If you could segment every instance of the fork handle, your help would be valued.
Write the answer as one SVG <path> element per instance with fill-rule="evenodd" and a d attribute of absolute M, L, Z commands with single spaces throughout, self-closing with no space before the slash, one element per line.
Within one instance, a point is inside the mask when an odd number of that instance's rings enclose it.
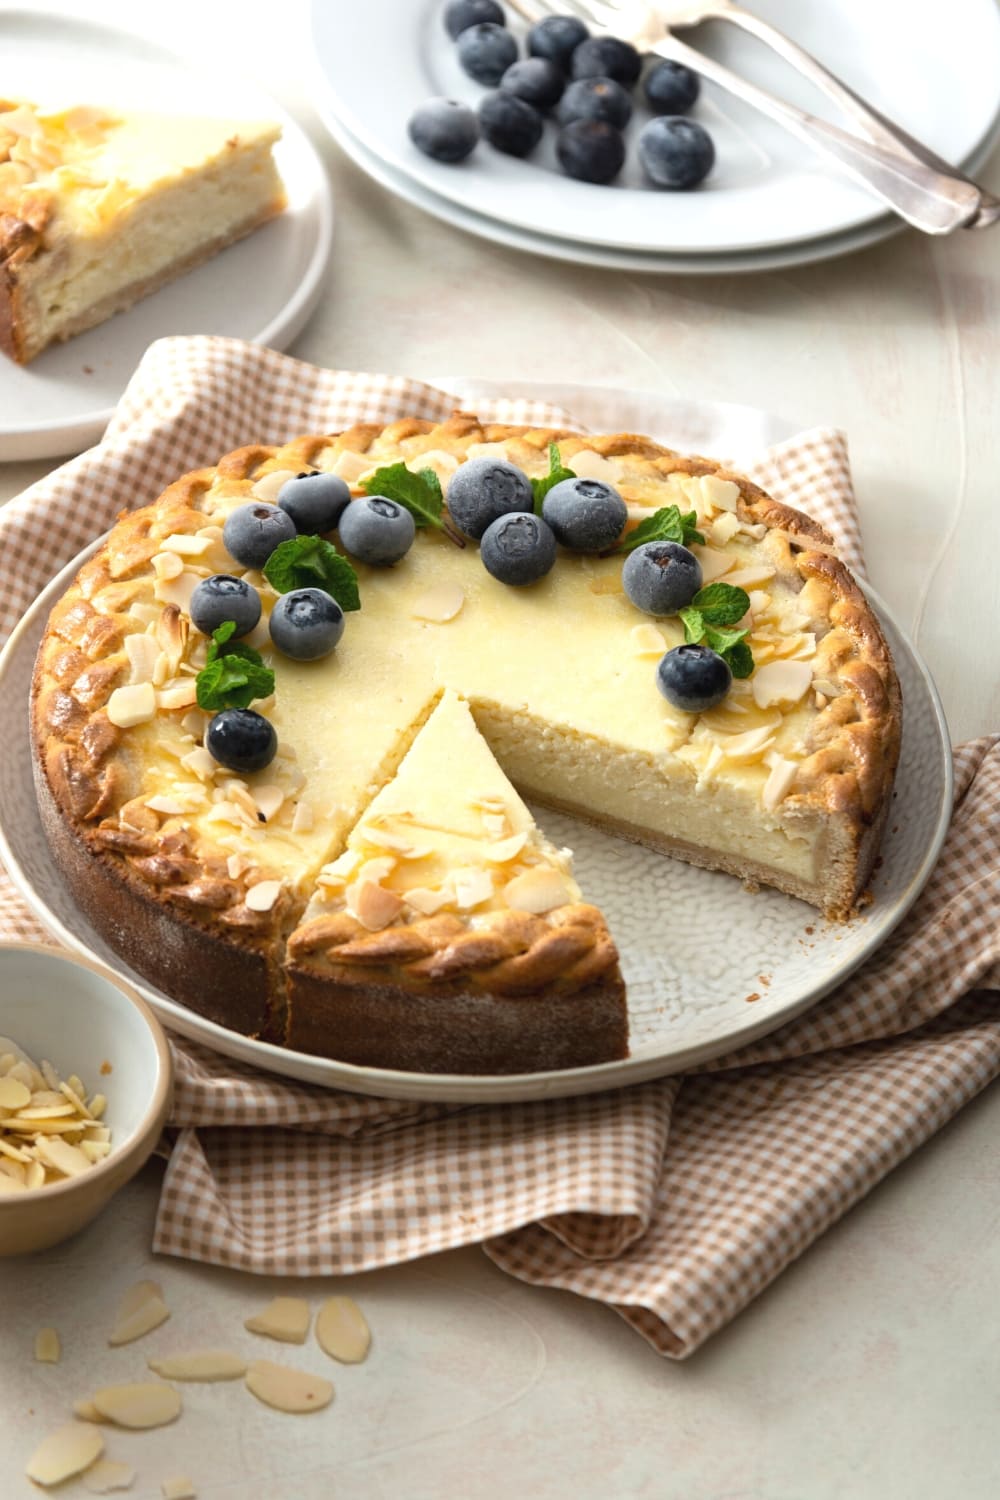
<path fill-rule="evenodd" d="M 869 140 L 891 152 L 901 153 L 913 161 L 954 177 L 976 189 L 980 198 L 980 213 L 968 227 L 980 227 L 995 220 L 1000 201 L 872 106 L 792 39 L 763 19 L 735 4 L 726 4 L 713 11 L 702 11 L 702 18 L 727 20 L 763 42 L 812 82 L 835 104 L 864 131 Z"/>
<path fill-rule="evenodd" d="M 929 234 L 942 235 L 974 222 L 983 204 L 980 189 L 950 171 L 946 173 L 861 139 L 763 90 L 671 34 L 652 44 L 650 50 L 662 57 L 681 62 L 771 118 L 810 145 L 836 160 L 845 170 L 877 194 L 907 222 Z"/>

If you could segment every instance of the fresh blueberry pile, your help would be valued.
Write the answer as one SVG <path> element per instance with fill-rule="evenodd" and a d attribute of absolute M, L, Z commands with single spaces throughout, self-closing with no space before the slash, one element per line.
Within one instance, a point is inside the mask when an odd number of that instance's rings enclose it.
<path fill-rule="evenodd" d="M 631 44 L 613 37 L 591 37 L 582 21 L 572 16 L 549 16 L 531 27 L 526 38 L 528 57 L 522 58 L 498 0 L 448 0 L 443 13 L 444 26 L 455 44 L 459 62 L 468 76 L 491 90 L 475 109 L 457 100 L 436 97 L 422 104 L 410 118 L 408 131 L 414 146 L 434 160 L 451 164 L 466 160 L 481 138 L 495 149 L 515 157 L 530 156 L 543 138 L 547 116 L 553 117 L 557 132 L 554 153 L 566 175 L 589 183 L 608 184 L 619 175 L 627 156 L 624 132 L 634 112 L 631 91 L 640 84 L 644 101 L 653 116 L 638 133 L 636 153 L 645 178 L 655 189 L 688 190 L 702 182 L 714 166 L 716 148 L 704 126 L 687 117 L 701 91 L 698 75 L 678 62 L 657 59 L 644 69 L 644 58 Z"/>

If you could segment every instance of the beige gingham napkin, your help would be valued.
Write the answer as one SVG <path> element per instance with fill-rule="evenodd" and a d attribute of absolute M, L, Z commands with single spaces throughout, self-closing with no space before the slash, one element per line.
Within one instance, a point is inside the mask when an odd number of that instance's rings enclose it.
<path fill-rule="evenodd" d="M 593 1097 L 459 1109 L 378 1100 L 308 1087 L 254 1071 L 187 1041 L 176 1040 L 177 1090 L 153 1249 L 264 1274 L 348 1274 L 478 1242 L 498 1266 L 529 1282 L 568 1289 L 611 1305 L 662 1354 L 684 1358 L 727 1322 L 847 1209 L 1000 1072 L 1000 735 L 956 751 L 956 808 L 940 862 L 913 912 L 865 967 L 806 1016 L 737 1053 L 691 1073 Z M 102 445 L 67 464 L 0 511 L 0 639 L 52 574 L 126 508 L 149 502 L 175 476 L 242 444 L 409 415 L 443 418 L 463 395 L 400 378 L 318 370 L 269 351 L 219 338 L 163 340 L 147 351 Z M 812 513 L 834 533 L 844 556 L 861 571 L 861 546 L 845 445 L 839 433 L 819 428 L 773 446 L 746 467 L 770 492 Z M 477 386 L 476 409 L 491 420 L 574 425 L 572 413 L 541 401 L 485 397 Z M 44 937 L 6 877 L 0 876 L 0 938 Z M 664 419 L 652 436 L 687 447 L 683 404 L 664 403 Z M 625 426 L 619 393 L 608 393 L 609 430 Z"/>

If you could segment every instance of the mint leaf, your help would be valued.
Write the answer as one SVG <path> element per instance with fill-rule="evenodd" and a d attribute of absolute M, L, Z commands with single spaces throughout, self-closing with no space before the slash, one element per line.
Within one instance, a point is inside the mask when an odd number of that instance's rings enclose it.
<path fill-rule="evenodd" d="M 556 484 L 577 477 L 574 471 L 562 465 L 557 443 L 552 442 L 548 447 L 549 472 L 545 477 L 530 479 L 534 502 L 534 513 L 541 516 L 544 498 Z"/>
<path fill-rule="evenodd" d="M 297 589 L 310 587 L 319 588 L 331 595 L 346 613 L 361 608 L 356 572 L 350 562 L 338 553 L 333 544 L 316 535 L 294 537 L 280 544 L 272 553 L 263 570 L 264 575 L 278 593 L 285 594 Z"/>
<path fill-rule="evenodd" d="M 392 500 L 401 505 L 412 514 L 417 527 L 431 526 L 442 528 L 443 495 L 440 482 L 435 472 L 428 468 L 415 473 L 408 469 L 405 463 L 399 462 L 379 469 L 364 482 L 365 492 L 371 496 L 379 496 Z"/>
<path fill-rule="evenodd" d="M 723 656 L 740 642 L 744 640 L 750 632 L 746 630 L 726 630 L 711 626 L 707 626 L 705 630 L 705 641 L 712 650 Z"/>
<path fill-rule="evenodd" d="M 643 520 L 634 530 L 629 533 L 616 550 L 620 552 L 630 552 L 639 546 L 649 542 L 664 540 L 688 546 L 693 542 L 704 544 L 704 536 L 696 528 L 696 511 L 681 514 L 676 504 L 658 510 Z"/>
<path fill-rule="evenodd" d="M 254 699 L 268 697 L 274 690 L 274 672 L 265 666 L 259 652 L 240 642 L 230 642 L 236 626 L 234 621 L 225 621 L 214 632 L 208 649 L 206 666 L 195 679 L 198 707 L 213 713 L 228 707 L 247 708 Z"/>
<path fill-rule="evenodd" d="M 695 644 L 701 641 L 705 634 L 705 625 L 700 610 L 692 607 L 688 607 L 679 611 L 679 616 L 684 626 L 686 643 Z"/>
<path fill-rule="evenodd" d="M 746 614 L 750 604 L 749 597 L 744 589 L 721 582 L 715 582 L 699 590 L 692 602 L 702 616 L 706 625 L 723 627 L 734 624 Z"/>
<path fill-rule="evenodd" d="M 741 679 L 749 677 L 753 673 L 755 665 L 750 646 L 746 641 L 742 640 L 721 653 L 729 666 L 734 678 Z"/>

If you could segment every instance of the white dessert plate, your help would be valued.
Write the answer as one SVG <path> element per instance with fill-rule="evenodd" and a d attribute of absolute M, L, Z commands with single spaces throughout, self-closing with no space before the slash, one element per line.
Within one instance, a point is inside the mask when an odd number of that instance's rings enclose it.
<path fill-rule="evenodd" d="M 366 174 L 397 196 L 458 229 L 504 247 L 568 263 L 637 274 L 701 276 L 772 271 L 838 258 L 881 242 L 901 232 L 906 226 L 894 216 L 837 235 L 766 249 L 727 253 L 652 253 L 552 238 L 494 219 L 488 219 L 447 198 L 439 197 L 368 150 L 327 106 L 321 116 L 335 142 Z"/>
<path fill-rule="evenodd" d="M 952 764 L 944 715 L 928 670 L 879 600 L 871 596 L 895 656 L 905 703 L 902 755 L 871 906 L 847 924 L 826 923 L 813 908 L 773 891 L 749 892 L 730 876 L 696 869 L 588 828 L 568 817 L 540 808 L 539 823 L 555 842 L 575 848 L 577 874 L 584 892 L 603 908 L 619 947 L 628 988 L 632 1051 L 628 1059 L 583 1069 L 505 1076 L 427 1075 L 353 1066 L 256 1041 L 207 1021 L 154 987 L 124 964 L 78 911 L 52 858 L 40 824 L 34 792 L 27 709 L 34 657 L 50 611 L 96 543 L 68 565 L 37 598 L 0 655 L 0 701 L 9 707 L 9 733 L 0 766 L 0 859 L 32 909 L 55 937 L 79 954 L 95 957 L 134 984 L 167 1026 L 228 1056 L 301 1081 L 386 1097 L 465 1103 L 535 1099 L 604 1090 L 683 1070 L 766 1034 L 815 1004 L 882 944 L 921 891 L 942 846 L 952 803 Z"/>
<path fill-rule="evenodd" d="M 572 181 L 558 171 L 551 125 L 539 149 L 525 162 L 480 145 L 459 168 L 425 158 L 408 140 L 406 125 L 414 108 L 431 95 L 446 95 L 475 103 L 487 92 L 464 73 L 441 21 L 442 0 L 368 0 L 362 5 L 310 0 L 315 55 L 333 111 L 369 151 L 422 187 L 477 214 L 544 236 L 621 249 L 674 253 L 746 251 L 844 233 L 884 217 L 882 202 L 782 129 L 714 86 L 706 84 L 692 114 L 708 128 L 717 144 L 717 165 L 701 189 L 686 193 L 658 192 L 645 187 L 635 159 L 634 138 L 648 114 L 638 104 L 629 132 L 630 153 L 621 177 L 609 188 Z M 965 161 L 992 134 L 1000 105 L 1000 15 L 993 0 L 952 0 L 944 24 L 938 6 L 915 6 L 908 0 L 829 0 L 815 7 L 789 0 L 755 0 L 754 10 L 806 46 L 873 104 L 951 161 Z M 789 66 L 732 26 L 714 23 L 691 34 L 695 43 L 752 80 L 832 121 L 838 118 L 830 105 Z M 525 25 L 508 10 L 511 31 L 522 38 Z"/>
<path fill-rule="evenodd" d="M 168 334 L 221 334 L 283 349 L 296 337 L 320 299 L 332 242 L 333 200 L 323 165 L 306 135 L 274 100 L 227 69 L 185 60 L 157 43 L 121 30 L 58 14 L 0 9 L 0 90 L 54 107 L 80 102 L 280 121 L 284 134 L 274 153 L 289 196 L 285 213 L 200 267 L 93 330 L 47 350 L 25 368 L 0 355 L 0 461 L 56 457 L 81 450 L 98 441 L 131 374 L 151 341 Z"/>

